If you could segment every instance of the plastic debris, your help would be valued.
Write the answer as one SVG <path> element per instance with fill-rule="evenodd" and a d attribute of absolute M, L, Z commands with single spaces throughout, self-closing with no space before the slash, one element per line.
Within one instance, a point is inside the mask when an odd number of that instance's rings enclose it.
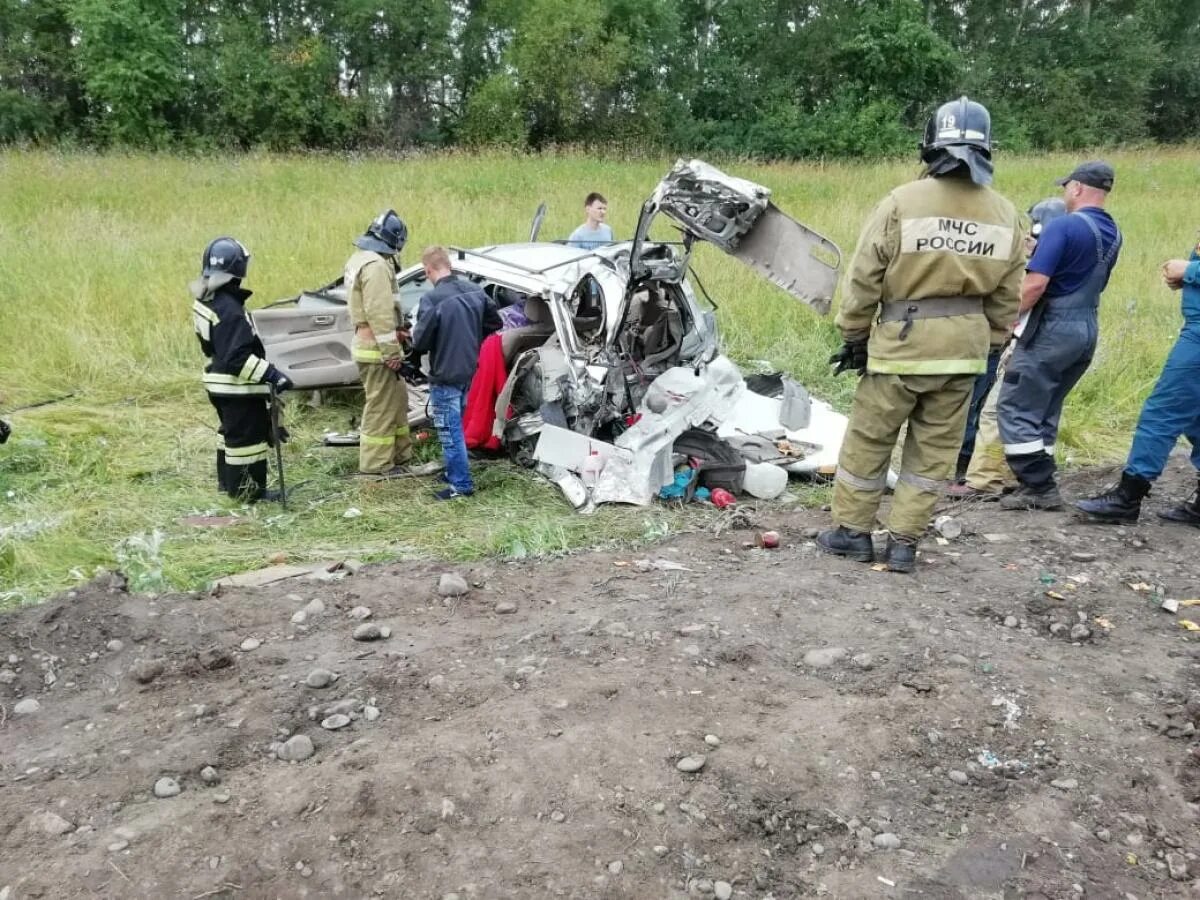
<path fill-rule="evenodd" d="M 1105 616 L 1098 616 L 1093 619 L 1094 624 L 1106 631 L 1111 631 L 1114 627 L 1113 623 Z"/>
<path fill-rule="evenodd" d="M 1186 619 L 1181 619 L 1178 623 L 1180 627 L 1191 632 L 1200 632 L 1200 625 L 1193 621 Z"/>
<path fill-rule="evenodd" d="M 1200 598 L 1191 598 L 1178 601 L 1180 607 L 1187 607 L 1200 606 Z"/>
<path fill-rule="evenodd" d="M 947 515 L 940 515 L 933 521 L 934 529 L 943 537 L 949 540 L 953 540 L 961 536 L 962 532 L 962 525 L 955 517 Z"/>
<path fill-rule="evenodd" d="M 351 519 L 360 517 L 363 515 L 362 511 L 355 507 L 350 507 L 343 513 L 342 518 Z"/>
<path fill-rule="evenodd" d="M 722 509 L 736 505 L 736 499 L 731 493 L 724 489 L 720 488 L 716 488 L 711 491 L 711 499 L 713 504 L 717 507 Z"/>
<path fill-rule="evenodd" d="M 1164 598 L 1160 605 L 1160 608 L 1165 611 L 1173 614 L 1177 612 L 1180 606 L 1180 604 L 1178 600 L 1170 598 Z"/>
<path fill-rule="evenodd" d="M 1133 582 L 1126 585 L 1135 592 L 1144 593 L 1149 593 L 1155 591 L 1153 586 L 1143 582 Z"/>

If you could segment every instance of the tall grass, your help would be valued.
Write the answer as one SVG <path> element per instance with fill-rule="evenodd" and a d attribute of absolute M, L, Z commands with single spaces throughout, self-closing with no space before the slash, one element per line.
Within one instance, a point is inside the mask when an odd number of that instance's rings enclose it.
<path fill-rule="evenodd" d="M 232 233 L 251 248 L 252 305 L 286 297 L 336 276 L 366 223 L 381 209 L 394 205 L 409 224 L 411 253 L 435 241 L 469 246 L 524 239 L 538 201 L 550 206 L 543 236 L 562 237 L 581 220 L 583 196 L 592 189 L 606 193 L 618 237 L 632 233 L 640 205 L 672 160 L 621 160 L 570 156 L 444 155 L 403 159 L 257 156 L 197 157 L 0 152 L 0 410 L 75 391 L 71 401 L 14 415 L 15 436 L 0 453 L 0 596 L 33 598 L 121 559 L 166 584 L 191 587 L 218 573 L 261 563 L 277 551 L 298 559 L 353 554 L 375 558 L 441 551 L 456 556 L 535 553 L 656 533 L 676 520 L 666 511 L 605 510 L 598 519 L 579 519 L 548 488 L 501 464 L 484 471 L 482 494 L 468 505 L 445 507 L 430 502 L 427 483 L 365 485 L 340 477 L 354 468 L 354 452 L 314 449 L 321 430 L 344 427 L 356 408 L 353 395 L 316 410 L 293 403 L 288 413 L 297 439 L 286 450 L 293 480 L 308 481 L 286 514 L 271 506 L 249 511 L 247 526 L 211 531 L 180 526 L 180 515 L 223 509 L 212 483 L 213 414 L 197 381 L 201 358 L 191 331 L 186 283 L 195 276 L 202 248 L 213 236 Z M 1177 297 L 1159 286 L 1158 263 L 1193 246 L 1197 151 L 1112 153 L 1118 177 L 1110 208 L 1127 235 L 1122 257 L 1106 296 L 1100 357 L 1071 400 L 1064 421 L 1064 452 L 1076 462 L 1106 460 L 1118 455 L 1178 326 Z M 715 300 L 726 347 L 735 358 L 790 370 L 817 392 L 844 406 L 853 388 L 852 379 L 833 380 L 824 361 L 838 342 L 832 325 L 709 247 L 700 247 L 695 267 Z M 770 186 L 778 206 L 836 240 L 848 258 L 865 214 L 888 189 L 914 176 L 914 164 L 729 164 L 726 168 Z M 997 187 L 1023 208 L 1055 191 L 1052 182 L 1077 160 L 1067 156 L 999 157 Z M 342 518 L 351 506 L 363 515 Z"/>

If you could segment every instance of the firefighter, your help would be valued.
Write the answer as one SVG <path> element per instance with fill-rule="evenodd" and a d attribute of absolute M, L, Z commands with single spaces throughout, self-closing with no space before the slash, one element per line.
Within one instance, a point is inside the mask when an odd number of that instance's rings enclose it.
<path fill-rule="evenodd" d="M 1161 475 L 1171 451 L 1181 435 L 1187 438 L 1192 447 L 1190 460 L 1200 479 L 1200 246 L 1199 242 L 1187 260 L 1173 258 L 1162 265 L 1162 277 L 1169 288 L 1182 291 L 1183 328 L 1165 363 L 1157 382 L 1141 411 L 1128 459 L 1119 483 L 1103 494 L 1076 503 L 1080 510 L 1101 521 L 1132 523 L 1138 520 L 1142 501 L 1149 492 L 1153 482 Z M 1159 517 L 1168 521 L 1200 527 L 1200 484 L 1198 480 L 1196 491 L 1187 501 L 1159 513 Z"/>
<path fill-rule="evenodd" d="M 821 532 L 816 541 L 825 551 L 865 562 L 874 561 L 872 537 L 892 455 L 900 430 L 908 423 L 900 470 L 887 528 L 886 566 L 890 571 L 911 572 L 915 566 L 917 545 L 944 483 L 953 473 L 976 376 L 986 371 L 988 354 L 1004 345 L 1017 312 L 1024 237 L 1018 213 L 1012 203 L 993 190 L 989 114 L 985 107 L 964 97 L 942 105 L 928 121 L 921 147 L 924 176 L 889 193 L 868 218 L 851 263 L 837 323 L 845 345 L 831 360 L 837 374 L 849 368 L 861 376 L 836 473 L 832 511 L 835 528 Z"/>
<path fill-rule="evenodd" d="M 408 422 L 408 396 L 406 383 L 400 374 L 405 358 L 402 343 L 407 336 L 401 327 L 394 298 L 395 281 L 400 253 L 407 240 L 407 227 L 394 210 L 389 209 L 378 216 L 354 243 L 359 248 L 346 263 L 344 281 L 349 302 L 349 311 L 355 330 L 352 346 L 352 355 L 357 364 L 365 395 L 360 430 L 359 469 L 363 475 L 397 476 L 406 474 L 413 453 Z"/>
<path fill-rule="evenodd" d="M 291 381 L 265 358 L 265 350 L 244 304 L 253 293 L 242 286 L 251 256 L 244 246 L 233 237 L 219 237 L 211 242 L 202 255 L 201 277 L 192 283 L 194 328 L 208 363 L 201 378 L 220 420 L 217 456 L 218 487 L 232 497 L 250 502 L 282 500 L 281 493 L 267 488 L 268 453 L 276 436 L 271 434 L 270 401 L 272 389 L 280 394 L 291 387 Z"/>

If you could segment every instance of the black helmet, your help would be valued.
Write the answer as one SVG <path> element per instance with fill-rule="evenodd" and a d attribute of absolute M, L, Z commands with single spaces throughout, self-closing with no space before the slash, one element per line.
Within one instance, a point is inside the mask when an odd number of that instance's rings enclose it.
<path fill-rule="evenodd" d="M 979 184 L 989 184 L 992 179 L 990 114 L 985 107 L 963 95 L 957 100 L 942 104 L 927 122 L 923 139 L 920 146 L 922 160 L 930 165 L 931 174 L 938 174 L 958 165 L 946 166 L 944 162 L 957 161 L 966 165 L 973 181 Z"/>
<path fill-rule="evenodd" d="M 358 248 L 388 255 L 399 253 L 407 242 L 407 228 L 394 209 L 389 209 L 377 217 L 368 227 L 365 234 L 354 242 Z"/>
<path fill-rule="evenodd" d="M 1031 235 L 1035 239 L 1039 237 L 1045 226 L 1052 220 L 1067 214 L 1065 202 L 1061 198 L 1051 197 L 1038 202 L 1029 208 L 1028 213 L 1032 222 Z"/>
<path fill-rule="evenodd" d="M 237 279 L 245 279 L 251 254 L 240 242 L 231 237 L 219 237 L 209 243 L 202 256 L 202 277 L 224 274 Z"/>

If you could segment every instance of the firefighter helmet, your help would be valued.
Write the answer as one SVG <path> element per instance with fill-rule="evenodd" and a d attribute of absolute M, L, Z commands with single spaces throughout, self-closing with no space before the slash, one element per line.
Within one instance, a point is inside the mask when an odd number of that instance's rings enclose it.
<path fill-rule="evenodd" d="M 202 277 L 224 274 L 237 279 L 245 279 L 251 254 L 242 243 L 231 237 L 219 237 L 209 243 L 202 257 Z"/>
<path fill-rule="evenodd" d="M 1067 214 L 1065 202 L 1061 198 L 1051 197 L 1034 204 L 1028 211 L 1032 223 L 1031 230 L 1031 237 L 1038 238 L 1048 223 L 1054 219 Z"/>
<path fill-rule="evenodd" d="M 389 209 L 378 216 L 368 227 L 365 234 L 354 242 L 361 249 L 388 255 L 398 254 L 406 244 L 408 235 L 406 226 L 394 209 Z"/>
<path fill-rule="evenodd" d="M 930 165 L 931 170 L 947 171 L 958 166 L 947 166 L 943 163 L 955 161 L 965 164 L 973 181 L 979 184 L 988 184 L 992 181 L 991 143 L 991 123 L 989 111 L 982 105 L 963 95 L 959 99 L 942 104 L 927 122 L 920 148 L 922 160 Z"/>

